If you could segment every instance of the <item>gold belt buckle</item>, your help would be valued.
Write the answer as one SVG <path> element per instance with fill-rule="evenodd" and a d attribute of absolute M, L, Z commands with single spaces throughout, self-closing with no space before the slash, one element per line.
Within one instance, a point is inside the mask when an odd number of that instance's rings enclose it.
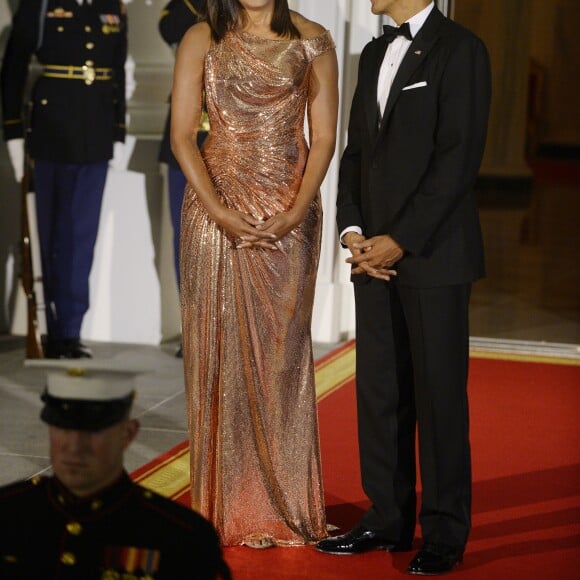
<path fill-rule="evenodd" d="M 89 65 L 84 65 L 82 66 L 83 78 L 86 85 L 91 85 L 94 81 L 96 77 L 96 72 L 94 67 Z"/>
<path fill-rule="evenodd" d="M 207 111 L 203 110 L 201 116 L 198 128 L 198 130 L 206 132 L 210 132 L 210 127 L 209 116 Z"/>

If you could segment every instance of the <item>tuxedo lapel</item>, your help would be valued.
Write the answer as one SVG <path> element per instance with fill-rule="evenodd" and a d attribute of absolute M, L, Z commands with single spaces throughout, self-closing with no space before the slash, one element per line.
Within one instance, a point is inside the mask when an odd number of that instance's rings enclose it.
<path fill-rule="evenodd" d="M 365 109 L 369 131 L 371 135 L 376 136 L 378 131 L 379 120 L 378 97 L 377 99 L 378 80 L 380 69 L 387 47 L 384 37 L 380 37 L 379 39 L 375 40 L 373 53 L 369 59 L 369 63 L 366 73 L 366 77 L 368 85 L 368 89 L 364 91 L 365 99 Z"/>
<path fill-rule="evenodd" d="M 421 29 L 409 47 L 408 51 L 403 59 L 392 84 L 380 125 L 380 132 L 384 131 L 389 116 L 403 88 L 417 68 L 424 60 L 437 41 L 438 37 L 438 30 L 444 19 L 443 15 L 435 8 L 434 8 Z"/>

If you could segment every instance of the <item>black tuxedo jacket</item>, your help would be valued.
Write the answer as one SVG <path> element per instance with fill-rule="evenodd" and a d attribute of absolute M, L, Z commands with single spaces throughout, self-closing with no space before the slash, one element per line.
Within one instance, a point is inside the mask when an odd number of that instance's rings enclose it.
<path fill-rule="evenodd" d="M 484 275 L 483 248 L 475 196 L 473 190 L 484 148 L 490 99 L 490 69 L 486 47 L 474 34 L 443 16 L 435 7 L 411 44 L 394 79 L 382 119 L 379 124 L 377 98 L 378 75 L 387 47 L 383 36 L 373 40 L 364 49 L 360 58 L 358 82 L 352 105 L 347 145 L 341 161 L 337 209 L 339 233 L 347 226 L 359 225 L 366 237 L 389 233 L 405 250 L 405 255 L 396 265 L 399 284 L 422 288 L 470 282 Z M 353 276 L 354 282 L 365 282 L 368 276 Z"/>

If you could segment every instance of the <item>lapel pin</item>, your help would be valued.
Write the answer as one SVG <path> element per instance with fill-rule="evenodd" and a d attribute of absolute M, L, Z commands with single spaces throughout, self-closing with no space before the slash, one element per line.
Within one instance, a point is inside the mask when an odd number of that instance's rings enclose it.
<path fill-rule="evenodd" d="M 421 55 L 422 51 L 421 50 L 417 50 L 413 53 L 417 55 Z"/>

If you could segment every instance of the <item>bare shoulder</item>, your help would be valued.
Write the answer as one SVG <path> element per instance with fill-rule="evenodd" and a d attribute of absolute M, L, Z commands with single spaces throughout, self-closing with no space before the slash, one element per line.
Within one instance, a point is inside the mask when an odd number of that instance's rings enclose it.
<path fill-rule="evenodd" d="M 300 14 L 294 11 L 291 11 L 291 15 L 292 21 L 299 31 L 303 39 L 308 39 L 313 38 L 319 36 L 327 30 L 323 26 L 317 23 L 306 18 Z"/>
<path fill-rule="evenodd" d="M 200 22 L 190 27 L 184 36 L 180 44 L 180 47 L 185 47 L 188 52 L 202 53 L 205 54 L 209 49 L 211 45 L 211 27 L 205 22 Z"/>

